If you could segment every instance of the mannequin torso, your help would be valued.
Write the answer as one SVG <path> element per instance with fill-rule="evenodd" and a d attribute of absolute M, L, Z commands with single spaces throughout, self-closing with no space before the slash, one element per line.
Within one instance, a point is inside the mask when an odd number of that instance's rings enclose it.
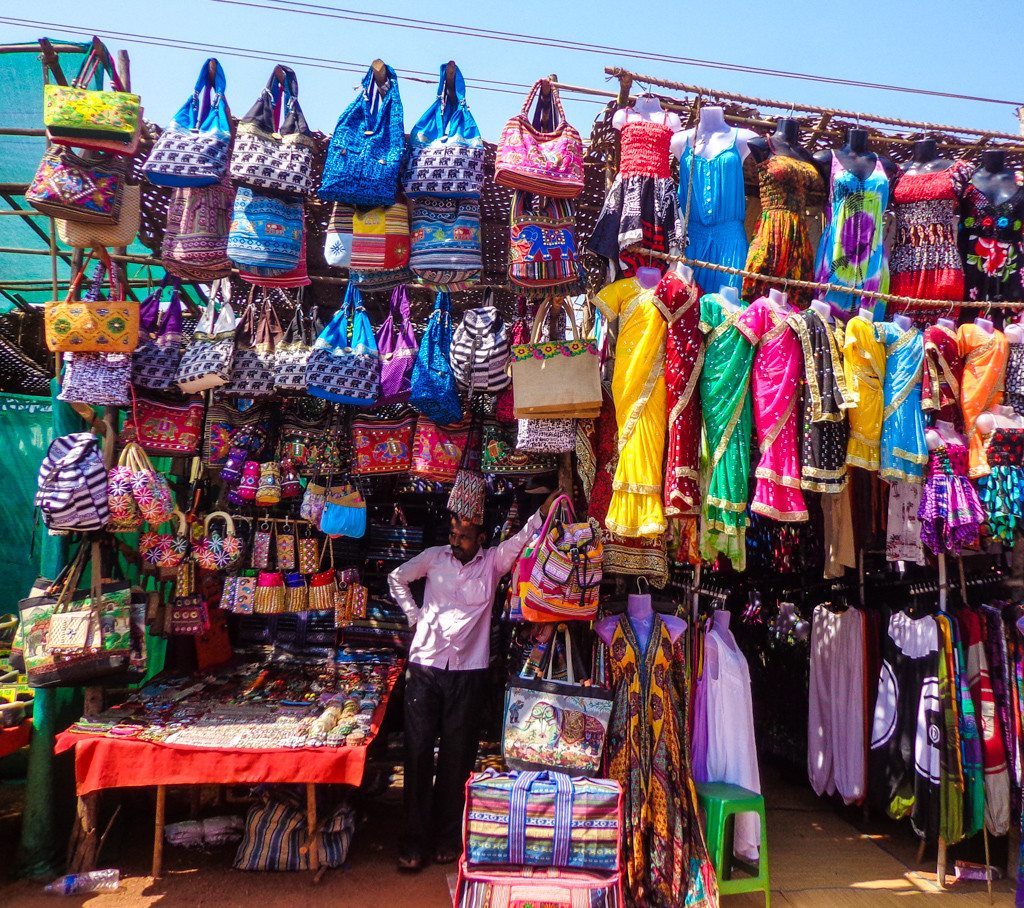
<path fill-rule="evenodd" d="M 654 625 L 654 611 L 650 594 L 630 594 L 628 597 L 626 614 L 640 647 L 641 651 L 646 651 Z M 595 634 L 607 645 L 611 646 L 613 634 L 621 618 L 616 615 L 603 618 L 594 625 Z M 685 632 L 687 625 L 684 619 L 672 615 L 658 615 L 668 630 L 673 644 Z"/>
<path fill-rule="evenodd" d="M 946 170 L 953 166 L 953 160 L 938 157 L 937 142 L 933 139 L 925 139 L 914 143 L 913 150 L 913 159 L 902 166 L 903 173 L 910 175 L 940 172 Z"/>
<path fill-rule="evenodd" d="M 673 137 L 670 150 L 673 156 L 681 160 L 687 147 L 692 147 L 696 154 L 706 159 L 712 158 L 729 148 L 735 142 L 737 152 L 743 161 L 750 152 L 749 143 L 758 136 L 750 130 L 731 127 L 725 120 L 723 108 L 717 107 L 706 107 L 701 109 L 699 122 L 695 129 L 682 130 Z"/>
<path fill-rule="evenodd" d="M 1014 197 L 1020 189 L 1017 183 L 1015 172 L 1005 167 L 1005 155 L 1002 151 L 992 150 L 983 153 L 981 163 L 972 177 L 971 182 L 986 198 L 994 206 L 1002 205 Z"/>
<path fill-rule="evenodd" d="M 977 428 L 984 437 L 997 428 L 1019 429 L 1024 428 L 1024 418 L 1015 413 L 1012 407 L 1001 405 L 996 405 L 978 416 L 977 423 Z"/>
<path fill-rule="evenodd" d="M 930 452 L 944 445 L 958 445 L 966 447 L 966 440 L 949 421 L 938 420 L 935 425 L 926 431 L 926 441 Z"/>
<path fill-rule="evenodd" d="M 668 112 L 663 109 L 658 98 L 652 95 L 639 95 L 631 106 L 625 107 L 618 110 L 613 117 L 612 124 L 616 129 L 621 130 L 625 124 L 631 120 L 641 119 L 665 125 L 675 133 L 681 129 L 681 120 L 675 113 Z"/>
<path fill-rule="evenodd" d="M 814 164 L 814 159 L 799 143 L 799 134 L 800 126 L 799 121 L 791 118 L 783 118 L 778 121 L 774 133 L 769 137 L 756 136 L 748 142 L 748 147 L 753 158 L 760 164 L 773 155 L 783 156 L 805 161 Z"/>
<path fill-rule="evenodd" d="M 842 167 L 861 180 L 867 179 L 873 172 L 879 162 L 890 181 L 897 172 L 896 166 L 887 158 L 878 155 L 868 149 L 868 134 L 866 130 L 852 129 L 848 132 L 847 144 L 834 151 L 825 150 L 815 153 L 813 158 L 827 186 L 831 183 L 833 154 Z"/>

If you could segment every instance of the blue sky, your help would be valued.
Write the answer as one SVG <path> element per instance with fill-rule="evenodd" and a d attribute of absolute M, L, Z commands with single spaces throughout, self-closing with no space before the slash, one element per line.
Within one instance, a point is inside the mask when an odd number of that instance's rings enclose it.
<path fill-rule="evenodd" d="M 218 55 L 227 71 L 229 100 L 236 115 L 243 115 L 265 83 L 277 52 L 349 62 L 362 68 L 379 55 L 398 69 L 408 129 L 431 102 L 435 86 L 401 77 L 403 68 L 435 73 L 442 62 L 454 57 L 467 77 L 526 84 L 552 71 L 569 84 L 605 88 L 604 66 L 619 65 L 666 78 L 778 99 L 1016 133 L 1018 123 L 1011 107 L 857 88 L 631 58 L 618 52 L 582 53 L 551 46 L 541 47 L 304 15 L 292 9 L 257 9 L 205 0 L 89 0 L 49 0 L 44 5 L 7 2 L 0 9 L 0 40 L 8 44 L 41 36 L 79 37 L 99 28 L 204 44 L 210 52 L 154 47 L 124 39 L 106 38 L 110 49 L 127 48 L 132 56 L 134 89 L 142 95 L 147 118 L 165 124 L 190 91 L 204 57 Z M 441 4 L 407 1 L 358 3 L 354 0 L 308 0 L 310 4 L 355 10 L 370 20 L 382 14 L 463 24 L 514 32 L 755 66 L 1024 101 L 1024 82 L 1010 62 L 1013 54 L 1002 42 L 1022 33 L 1024 5 L 1017 0 L 992 0 L 981 5 L 954 0 L 830 3 L 820 0 L 664 2 L 629 3 L 610 0 L 518 0 L 506 3 L 454 0 Z M 352 98 L 362 75 L 291 62 L 299 77 L 301 103 L 312 128 L 328 132 Z M 505 87 L 512 95 L 470 88 L 469 100 L 485 138 L 495 140 L 504 121 L 519 108 L 524 89 Z M 585 135 L 599 107 L 567 95 L 564 102 L 570 119 Z M 264 53 L 268 60 L 246 59 L 215 47 L 231 45 Z M 16 26 L 4 21 L 9 16 L 55 24 Z M 275 0 L 251 0 L 272 7 Z"/>

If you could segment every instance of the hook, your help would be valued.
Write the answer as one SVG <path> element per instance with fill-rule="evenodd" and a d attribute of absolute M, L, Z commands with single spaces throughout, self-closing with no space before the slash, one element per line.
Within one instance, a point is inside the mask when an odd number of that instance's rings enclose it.
<path fill-rule="evenodd" d="M 642 576 L 638 576 L 636 582 L 638 594 L 643 595 L 650 595 L 650 587 L 647 578 Z"/>

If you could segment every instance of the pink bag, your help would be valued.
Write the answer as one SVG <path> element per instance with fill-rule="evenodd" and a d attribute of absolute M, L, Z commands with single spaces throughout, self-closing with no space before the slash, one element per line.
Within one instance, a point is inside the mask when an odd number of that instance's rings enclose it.
<path fill-rule="evenodd" d="M 440 427 L 424 416 L 420 416 L 417 423 L 413 446 L 412 465 L 411 474 L 420 478 L 443 483 L 453 483 L 463 461 L 463 454 L 469 441 L 470 426 L 468 421 L 450 426 Z"/>
<path fill-rule="evenodd" d="M 561 869 L 553 867 L 504 867 L 492 865 L 468 865 L 464 859 L 460 862 L 454 908 L 469 908 L 484 904 L 491 908 L 520 908 L 530 906 L 598 906 L 602 908 L 621 908 L 625 905 L 621 873 L 607 873 Z"/>
<path fill-rule="evenodd" d="M 377 332 L 376 339 L 380 361 L 380 392 L 377 402 L 378 406 L 408 403 L 410 395 L 410 380 L 418 349 L 417 343 L 411 320 L 409 301 L 405 285 L 397 285 L 391 294 L 389 314 Z"/>
<path fill-rule="evenodd" d="M 567 123 L 557 89 L 546 80 L 538 80 L 529 93 L 519 114 L 508 121 L 498 141 L 494 180 L 496 184 L 553 198 L 573 198 L 579 195 L 584 186 L 583 145 L 578 131 Z M 539 88 L 541 95 L 531 122 L 527 112 Z M 551 132 L 541 132 L 541 126 L 546 120 Z"/>

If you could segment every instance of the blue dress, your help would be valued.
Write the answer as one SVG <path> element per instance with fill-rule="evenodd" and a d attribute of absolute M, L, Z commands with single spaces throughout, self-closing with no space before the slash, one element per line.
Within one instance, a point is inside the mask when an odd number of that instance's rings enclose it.
<path fill-rule="evenodd" d="M 921 400 L 921 384 L 924 356 L 923 333 L 915 327 L 905 332 L 895 322 L 876 323 L 877 336 L 886 348 L 886 369 L 883 389 L 884 405 L 880 455 L 881 477 L 888 481 L 922 482 L 924 470 L 928 457 Z"/>
<path fill-rule="evenodd" d="M 689 215 L 687 257 L 739 269 L 745 268 L 748 244 L 744 223 L 746 209 L 742 158 L 737 148 L 738 129 L 733 131 L 733 143 L 709 159 L 695 154 L 691 144 L 687 143 L 680 166 L 679 211 L 685 219 L 691 166 L 693 175 L 693 188 Z M 694 266 L 694 278 L 704 292 L 717 292 L 724 284 L 741 289 L 743 277 Z"/>

